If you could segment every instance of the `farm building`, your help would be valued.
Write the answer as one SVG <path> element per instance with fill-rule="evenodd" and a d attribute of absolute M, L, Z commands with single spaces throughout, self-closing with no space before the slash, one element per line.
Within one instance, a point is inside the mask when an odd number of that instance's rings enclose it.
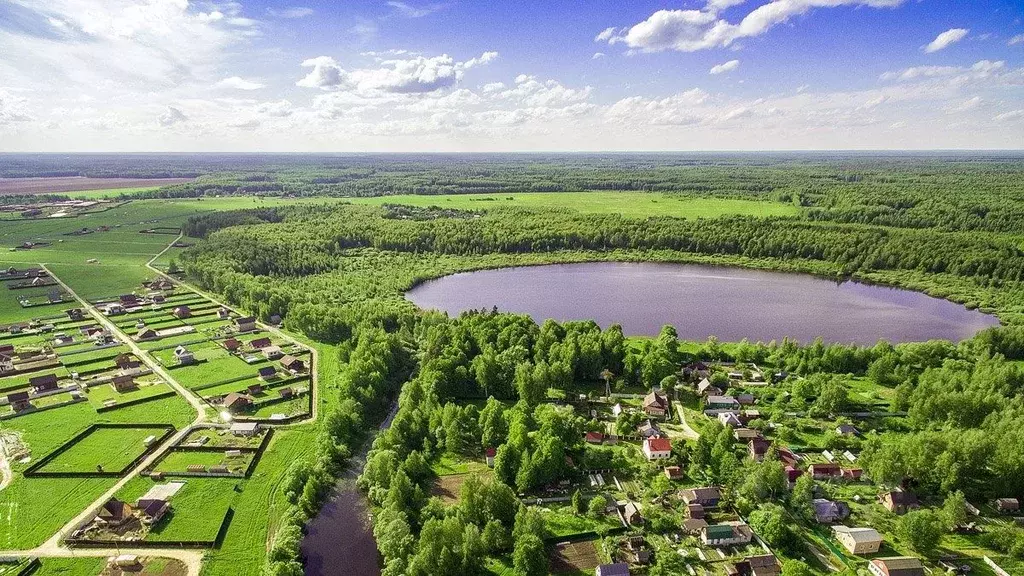
<path fill-rule="evenodd" d="M 637 427 L 637 432 L 639 436 L 646 438 L 662 436 L 663 434 L 657 423 L 651 420 L 647 420 Z"/>
<path fill-rule="evenodd" d="M 642 525 L 645 521 L 636 503 L 629 501 L 623 507 L 623 516 L 629 526 Z"/>
<path fill-rule="evenodd" d="M 71 321 L 80 321 L 84 319 L 84 313 L 81 309 L 73 308 L 65 311 L 66 314 Z"/>
<path fill-rule="evenodd" d="M 651 392 L 643 399 L 643 410 L 647 415 L 652 416 L 662 417 L 666 415 L 668 411 L 668 401 L 667 397 L 656 392 Z"/>
<path fill-rule="evenodd" d="M 814 512 L 815 520 L 819 523 L 828 524 L 843 520 L 849 516 L 850 510 L 848 506 L 843 502 L 839 501 L 833 501 L 823 498 L 813 499 Z"/>
<path fill-rule="evenodd" d="M 238 350 L 241 346 L 241 342 L 234 338 L 228 338 L 222 342 L 223 347 L 230 352 L 234 352 Z"/>
<path fill-rule="evenodd" d="M 868 564 L 869 571 L 875 576 L 925 576 L 926 573 L 922 564 L 919 559 L 911 557 L 890 557 L 874 559 Z"/>
<path fill-rule="evenodd" d="M 671 441 L 667 438 L 645 438 L 642 449 L 648 461 L 667 458 L 671 456 Z"/>
<path fill-rule="evenodd" d="M 230 316 L 230 310 L 224 307 L 222 307 L 218 309 L 217 314 L 219 319 L 228 319 Z"/>
<path fill-rule="evenodd" d="M 183 346 L 179 346 L 174 350 L 174 355 L 179 365 L 189 365 L 195 363 L 195 358 L 193 353 Z"/>
<path fill-rule="evenodd" d="M 852 554 L 860 555 L 877 553 L 882 543 L 882 537 L 874 528 L 859 527 L 851 528 L 844 526 L 835 526 L 833 529 L 837 541 Z"/>
<path fill-rule="evenodd" d="M 272 366 L 266 366 L 259 368 L 258 373 L 259 378 L 265 381 L 273 379 L 276 377 L 276 369 Z"/>
<path fill-rule="evenodd" d="M 838 464 L 830 463 L 814 463 L 809 466 L 809 471 L 813 478 L 817 480 L 822 480 L 840 477 L 842 473 L 840 466 Z"/>
<path fill-rule="evenodd" d="M 585 435 L 585 442 L 592 444 L 599 444 L 603 443 L 604 438 L 604 434 L 599 432 L 587 432 Z"/>
<path fill-rule="evenodd" d="M 257 395 L 263 393 L 263 386 L 260 384 L 252 384 L 247 387 L 247 392 L 251 395 Z"/>
<path fill-rule="evenodd" d="M 154 340 L 159 338 L 159 334 L 156 330 L 149 328 L 142 328 L 136 335 L 135 339 L 140 342 L 145 341 Z"/>
<path fill-rule="evenodd" d="M 278 391 L 280 397 L 284 399 L 292 398 L 295 394 L 294 390 L 290 387 L 285 387 Z"/>
<path fill-rule="evenodd" d="M 301 372 L 305 370 L 305 366 L 302 360 L 290 355 L 285 355 L 280 361 L 281 366 L 286 370 L 290 372 L 297 373 Z"/>
<path fill-rule="evenodd" d="M 257 338 L 250 341 L 249 344 L 253 349 L 261 350 L 267 347 L 272 346 L 272 342 L 270 338 L 266 337 L 260 337 L 262 338 Z"/>
<path fill-rule="evenodd" d="M 687 516 L 693 519 L 704 519 L 706 514 L 704 506 L 698 503 L 693 503 L 691 504 L 687 504 L 686 508 Z"/>
<path fill-rule="evenodd" d="M 176 318 L 181 319 L 186 319 L 191 317 L 191 309 L 187 306 L 180 306 L 174 308 L 172 313 Z"/>
<path fill-rule="evenodd" d="M 671 480 L 676 479 L 682 478 L 684 475 L 682 469 L 678 466 L 667 466 L 664 470 L 666 477 Z"/>
<path fill-rule="evenodd" d="M 706 398 L 705 403 L 705 409 L 739 409 L 740 405 L 738 401 L 734 397 L 730 396 L 711 395 Z"/>
<path fill-rule="evenodd" d="M 283 353 L 280 347 L 272 345 L 273 346 L 268 346 L 261 349 L 262 355 L 268 360 L 274 360 L 278 359 L 282 357 Z"/>
<path fill-rule="evenodd" d="M 759 462 L 763 461 L 768 452 L 771 447 L 771 443 L 762 438 L 752 438 L 748 443 L 748 451 L 752 460 Z"/>

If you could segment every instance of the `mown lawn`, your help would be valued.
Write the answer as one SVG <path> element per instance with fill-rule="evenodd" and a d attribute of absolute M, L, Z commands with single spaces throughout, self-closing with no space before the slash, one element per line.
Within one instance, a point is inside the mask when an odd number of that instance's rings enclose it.
<path fill-rule="evenodd" d="M 41 566 L 37 571 L 33 572 L 33 576 L 96 576 L 101 573 L 107 563 L 106 558 L 46 558 L 41 560 Z"/>
<path fill-rule="evenodd" d="M 154 471 L 175 473 L 186 472 L 189 465 L 202 465 L 208 468 L 213 466 L 222 465 L 228 466 L 230 473 L 242 473 L 252 460 L 253 453 L 243 453 L 239 456 L 226 456 L 227 449 L 222 450 L 205 450 L 201 451 L 191 450 L 171 451 L 154 466 Z"/>
<path fill-rule="evenodd" d="M 43 472 L 96 472 L 101 465 L 105 472 L 119 471 L 127 466 L 147 449 L 142 440 L 150 436 L 160 436 L 162 432 L 156 429 L 144 428 L 97 428 L 38 471 Z"/>
<path fill-rule="evenodd" d="M 761 217 L 778 216 L 794 216 L 799 214 L 799 208 L 789 204 L 748 200 L 715 198 L 699 198 L 659 193 L 625 192 L 569 192 L 563 193 L 517 193 L 438 195 L 400 195 L 349 199 L 354 204 L 400 204 L 425 207 L 432 206 L 468 210 L 482 210 L 499 207 L 515 207 L 537 209 L 567 209 L 585 213 L 604 214 L 620 214 L 627 217 L 643 218 L 665 216 L 684 218 L 717 218 L 729 215 L 741 215 Z"/>

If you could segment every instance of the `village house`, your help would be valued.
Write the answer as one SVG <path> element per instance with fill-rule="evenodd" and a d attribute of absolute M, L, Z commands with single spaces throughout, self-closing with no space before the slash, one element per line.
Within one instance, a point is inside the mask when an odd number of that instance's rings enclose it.
<path fill-rule="evenodd" d="M 230 318 L 230 310 L 224 307 L 220 307 L 217 312 L 218 318 L 222 320 Z"/>
<path fill-rule="evenodd" d="M 144 328 L 136 334 L 135 340 L 140 342 L 154 340 L 159 338 L 159 334 L 156 330 L 149 328 Z"/>
<path fill-rule="evenodd" d="M 143 522 L 147 524 L 154 524 L 160 521 L 170 509 L 170 503 L 166 500 L 158 498 L 151 498 L 149 499 L 140 499 L 137 503 L 137 508 L 141 511 Z"/>
<path fill-rule="evenodd" d="M 862 479 L 863 474 L 863 470 L 860 468 L 843 468 L 841 472 L 841 476 L 844 480 L 855 481 Z"/>
<path fill-rule="evenodd" d="M 279 396 L 283 399 L 289 399 L 295 396 L 294 390 L 290 387 L 285 387 L 278 390 Z"/>
<path fill-rule="evenodd" d="M 233 412 L 243 410 L 251 406 L 252 404 L 252 399 L 246 395 L 232 392 L 223 399 L 222 404 L 229 412 Z"/>
<path fill-rule="evenodd" d="M 629 526 L 643 525 L 645 521 L 636 503 L 629 501 L 623 507 L 623 516 Z"/>
<path fill-rule="evenodd" d="M 858 434 L 857 428 L 851 425 L 847 424 L 841 424 L 835 428 L 835 434 L 843 436 L 854 436 Z"/>
<path fill-rule="evenodd" d="M 255 317 L 249 316 L 236 318 L 234 322 L 236 332 L 248 332 L 256 330 L 256 321 Z"/>
<path fill-rule="evenodd" d="M 137 295 L 133 294 L 125 294 L 119 296 L 119 303 L 126 308 L 138 305 L 139 299 Z"/>
<path fill-rule="evenodd" d="M 281 366 L 287 371 L 294 373 L 299 373 L 305 371 L 305 366 L 302 360 L 290 355 L 285 355 L 280 361 Z"/>
<path fill-rule="evenodd" d="M 114 316 L 124 314 L 125 310 L 123 306 L 119 303 L 111 303 L 104 306 L 103 311 L 107 316 Z"/>
<path fill-rule="evenodd" d="M 718 524 L 710 525 L 704 528 L 701 532 L 700 538 L 702 543 L 706 546 L 719 547 L 730 546 L 750 543 L 753 537 L 753 533 L 749 526 L 743 522 L 739 521 L 734 521 Z"/>
<path fill-rule="evenodd" d="M 111 498 L 103 506 L 97 514 L 97 518 L 102 524 L 112 526 L 120 526 L 132 518 L 134 513 L 133 507 L 126 503 L 115 498 Z"/>
<path fill-rule="evenodd" d="M 718 396 L 724 394 L 724 391 L 720 388 L 714 385 L 705 377 L 697 386 L 697 392 L 702 396 Z"/>
<path fill-rule="evenodd" d="M 817 480 L 826 480 L 836 478 L 841 476 L 841 468 L 838 464 L 832 463 L 814 463 L 809 466 L 809 471 L 813 478 Z"/>
<path fill-rule="evenodd" d="M 258 369 L 258 377 L 264 381 L 268 381 L 276 378 L 276 369 L 272 366 L 265 366 Z"/>
<path fill-rule="evenodd" d="M 10 371 L 14 371 L 14 364 L 12 356 L 4 352 L 0 352 L 0 373 Z"/>
<path fill-rule="evenodd" d="M 42 393 L 59 389 L 58 379 L 56 374 L 48 374 L 29 378 L 29 384 L 30 386 L 36 394 Z"/>
<path fill-rule="evenodd" d="M 773 554 L 765 554 L 756 556 L 746 557 L 741 561 L 726 565 L 726 572 L 728 576 L 779 576 L 782 572 L 781 565 Z"/>
<path fill-rule="evenodd" d="M 249 395 L 259 395 L 263 393 L 263 386 L 257 383 L 247 386 L 247 391 Z"/>
<path fill-rule="evenodd" d="M 657 392 L 651 392 L 643 399 L 643 410 L 648 416 L 663 417 L 668 413 L 668 401 L 667 397 Z"/>
<path fill-rule="evenodd" d="M 115 390 L 120 393 L 126 393 L 138 388 L 133 377 L 129 375 L 117 375 L 112 380 L 112 384 Z"/>
<path fill-rule="evenodd" d="M 642 449 L 648 461 L 667 458 L 671 457 L 671 441 L 667 438 L 653 437 L 644 439 Z"/>
<path fill-rule="evenodd" d="M 276 314 L 272 315 L 271 315 L 269 319 L 269 323 L 275 326 L 279 326 L 282 322 L 282 319 L 280 315 Z"/>
<path fill-rule="evenodd" d="M 873 559 L 868 565 L 869 572 L 875 576 L 925 576 L 926 573 L 922 564 L 919 559 L 911 557 L 890 557 Z"/>
<path fill-rule="evenodd" d="M 664 470 L 666 477 L 671 480 L 682 478 L 684 474 L 682 470 L 679 466 L 667 466 Z"/>
<path fill-rule="evenodd" d="M 283 352 L 279 346 L 271 345 L 261 349 L 262 355 L 268 360 L 277 360 L 283 356 Z"/>
<path fill-rule="evenodd" d="M 758 462 L 762 462 L 771 447 L 771 443 L 763 438 L 754 438 L 748 441 L 748 452 L 752 460 Z"/>
<path fill-rule="evenodd" d="M 268 337 L 262 337 L 251 340 L 249 344 L 253 349 L 260 350 L 267 347 L 272 346 L 272 340 Z"/>
<path fill-rule="evenodd" d="M 732 396 L 711 395 L 705 399 L 705 409 L 711 410 L 722 409 L 727 409 L 738 410 L 740 406 L 739 402 Z"/>
<path fill-rule="evenodd" d="M 843 520 L 850 515 L 850 509 L 844 502 L 838 501 L 834 501 L 822 498 L 813 499 L 814 515 L 817 523 L 828 524 Z"/>
<path fill-rule="evenodd" d="M 638 425 L 637 432 L 640 437 L 645 438 L 658 437 L 664 435 L 657 423 L 649 419 Z"/>
<path fill-rule="evenodd" d="M 743 393 L 736 396 L 737 401 L 742 405 L 746 406 L 755 404 L 755 397 L 751 394 L 747 393 Z"/>
<path fill-rule="evenodd" d="M 696 503 L 705 508 L 716 507 L 721 499 L 721 493 L 718 487 L 699 487 L 682 491 L 682 498 L 688 505 Z"/>
<path fill-rule="evenodd" d="M 994 503 L 997 510 L 1002 513 L 1014 513 L 1020 511 L 1020 504 L 1018 499 L 1014 498 L 997 498 Z"/>
<path fill-rule="evenodd" d="M 496 449 L 492 447 L 485 448 L 485 461 L 488 467 L 492 467 L 493 469 L 494 464 L 494 460 L 496 456 Z"/>
<path fill-rule="evenodd" d="M 698 503 L 686 504 L 686 512 L 688 517 L 694 519 L 704 519 L 706 514 L 704 506 Z"/>
<path fill-rule="evenodd" d="M 229 430 L 232 435 L 244 437 L 251 437 L 256 435 L 259 431 L 259 423 L 255 422 L 236 422 L 231 425 Z"/>
<path fill-rule="evenodd" d="M 61 346 L 70 344 L 74 342 L 74 338 L 62 332 L 54 335 L 53 346 Z"/>
<path fill-rule="evenodd" d="M 879 498 L 881 503 L 887 510 L 896 514 L 901 515 L 911 510 L 919 508 L 919 504 L 916 496 L 909 492 L 902 490 L 894 490 L 883 493 Z"/>
<path fill-rule="evenodd" d="M 851 528 L 840 525 L 832 527 L 837 541 L 852 554 L 860 555 L 873 554 L 878 552 L 883 540 L 880 534 L 874 528 L 860 527 Z"/>
<path fill-rule="evenodd" d="M 241 346 L 241 342 L 234 338 L 228 338 L 222 342 L 223 347 L 230 352 L 236 352 Z"/>
<path fill-rule="evenodd" d="M 76 308 L 65 310 L 66 314 L 71 321 L 82 321 L 84 318 L 84 313 L 82 309 Z"/>
<path fill-rule="evenodd" d="M 33 407 L 29 399 L 29 393 L 24 391 L 20 392 L 15 392 L 7 395 L 8 402 L 12 409 L 16 413 L 23 412 L 32 409 Z"/>
<path fill-rule="evenodd" d="M 195 358 L 193 353 L 183 346 L 178 346 L 174 352 L 175 359 L 179 365 L 190 365 L 195 363 Z"/>
<path fill-rule="evenodd" d="M 585 437 L 585 441 L 590 444 L 603 444 L 604 434 L 599 432 L 592 432 L 586 432 Z"/>
<path fill-rule="evenodd" d="M 191 309 L 187 306 L 179 306 L 174 308 L 172 313 L 176 318 L 181 319 L 186 319 L 191 317 Z"/>
<path fill-rule="evenodd" d="M 796 480 L 803 474 L 803 470 L 790 465 L 787 465 L 784 470 L 786 474 L 788 483 L 791 487 L 795 484 Z"/>
<path fill-rule="evenodd" d="M 742 423 L 737 412 L 727 412 L 718 413 L 717 417 L 720 423 L 724 426 L 729 426 L 734 428 L 738 428 L 742 427 Z"/>
<path fill-rule="evenodd" d="M 737 441 L 744 442 L 763 437 L 759 431 L 752 429 L 740 427 L 735 429 L 733 432 L 734 437 Z"/>
<path fill-rule="evenodd" d="M 126 353 L 122 353 L 115 356 L 114 362 L 117 367 L 122 370 L 128 370 L 138 368 L 141 364 L 133 355 Z"/>
<path fill-rule="evenodd" d="M 626 563 L 617 563 L 613 564 L 606 564 L 600 565 L 595 568 L 595 576 L 630 576 L 629 565 Z"/>

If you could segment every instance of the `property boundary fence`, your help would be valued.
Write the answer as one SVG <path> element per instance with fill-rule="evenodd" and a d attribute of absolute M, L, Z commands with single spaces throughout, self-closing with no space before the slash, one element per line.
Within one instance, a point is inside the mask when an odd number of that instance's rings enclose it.
<path fill-rule="evenodd" d="M 93 424 L 33 464 L 22 473 L 24 477 L 79 478 L 118 478 L 122 477 L 135 467 L 150 454 L 159 448 L 165 440 L 176 432 L 174 426 L 168 424 L 105 423 L 101 424 Z M 131 462 L 119 471 L 103 472 L 94 471 L 84 472 L 46 472 L 40 470 L 58 457 L 72 448 L 88 436 L 99 429 L 147 429 L 164 430 L 163 434 L 148 445 L 145 450 Z"/>

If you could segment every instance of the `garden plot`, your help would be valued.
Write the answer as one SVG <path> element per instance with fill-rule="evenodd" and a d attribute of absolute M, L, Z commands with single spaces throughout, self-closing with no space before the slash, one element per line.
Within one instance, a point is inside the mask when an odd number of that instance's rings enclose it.
<path fill-rule="evenodd" d="M 198 363 L 173 369 L 173 377 L 180 383 L 190 389 L 214 382 L 220 382 L 252 376 L 256 372 L 254 368 L 221 348 L 214 343 L 212 348 L 206 348 L 196 349 L 190 346 L 189 350 L 194 352 Z"/>
<path fill-rule="evenodd" d="M 149 529 L 143 539 L 148 542 L 188 542 L 213 544 L 234 500 L 241 491 L 245 481 L 223 478 L 190 478 L 179 480 L 184 484 L 169 500 L 171 509 L 163 518 Z M 162 483 L 148 478 L 140 477 L 132 480 L 115 496 L 119 499 L 129 503 L 134 503 L 154 486 Z"/>
<path fill-rule="evenodd" d="M 162 439 L 173 432 L 173 427 L 162 425 L 130 425 L 126 426 L 94 425 L 39 461 L 36 465 L 25 471 L 26 476 L 60 475 L 79 476 L 102 475 L 123 475 L 133 463 L 158 446 Z"/>
<path fill-rule="evenodd" d="M 566 542 L 557 544 L 552 548 L 549 559 L 549 566 L 551 574 L 571 574 L 590 573 L 601 563 L 599 559 L 597 549 L 594 541 L 581 541 L 579 542 Z"/>
<path fill-rule="evenodd" d="M 223 468 L 223 473 L 243 476 L 256 454 L 252 451 L 240 451 L 229 448 L 221 448 L 205 447 L 201 449 L 172 449 L 153 466 L 151 471 L 169 476 L 180 474 L 199 473 L 216 473 L 219 468 Z"/>
<path fill-rule="evenodd" d="M 156 377 L 148 379 L 136 379 L 136 389 L 125 392 L 118 392 L 111 383 L 94 386 L 87 389 L 88 402 L 96 409 L 158 397 L 164 394 L 173 393 L 173 389 L 165 382 Z"/>
<path fill-rule="evenodd" d="M 284 401 L 278 401 L 274 400 L 255 405 L 255 410 L 244 415 L 245 418 L 261 420 L 271 420 L 280 419 L 281 416 L 286 417 L 293 417 L 308 414 L 310 411 L 310 403 L 311 398 L 307 392 L 297 392 L 295 397 Z"/>

